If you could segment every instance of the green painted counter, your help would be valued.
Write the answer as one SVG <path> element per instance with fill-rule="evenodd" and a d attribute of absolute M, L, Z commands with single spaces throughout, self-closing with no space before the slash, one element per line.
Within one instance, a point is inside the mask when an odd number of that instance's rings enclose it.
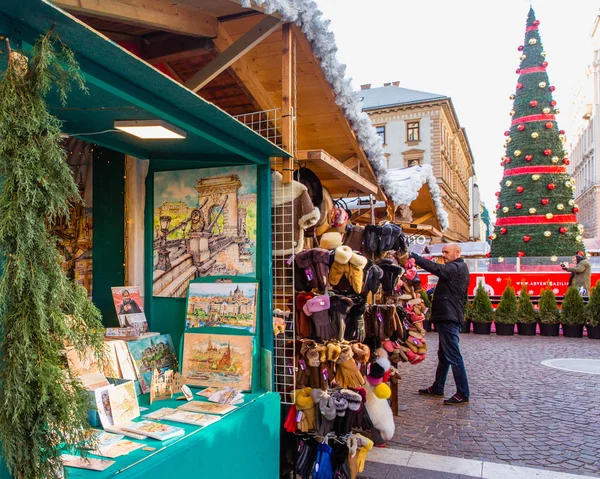
<path fill-rule="evenodd" d="M 116 477 L 120 479 L 149 478 L 155 479 L 168 478 L 172 479 L 197 477 L 212 478 L 243 478 L 277 479 L 279 474 L 280 397 L 275 392 L 261 394 L 246 394 L 246 402 L 235 411 L 225 416 L 219 421 L 205 428 L 177 423 L 167 423 L 185 428 L 186 435 L 166 441 L 158 441 L 151 439 L 140 441 L 149 446 L 156 447 L 156 451 L 145 451 L 139 449 L 117 459 L 114 464 L 102 472 L 71 468 L 67 468 L 69 478 L 104 479 Z M 152 406 L 148 406 L 148 394 L 139 398 L 140 407 L 150 407 L 143 414 L 165 407 L 178 407 L 183 401 L 172 400 L 155 402 Z M 0 471 L 0 479 L 6 479 L 10 477 L 2 467 Z"/>

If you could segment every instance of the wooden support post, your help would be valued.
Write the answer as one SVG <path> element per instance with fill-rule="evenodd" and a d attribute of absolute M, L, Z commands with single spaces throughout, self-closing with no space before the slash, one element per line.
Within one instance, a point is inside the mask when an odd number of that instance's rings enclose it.
<path fill-rule="evenodd" d="M 282 133 L 282 148 L 292 154 L 292 157 L 283 159 L 282 164 L 282 168 L 283 184 L 291 183 L 293 170 L 293 161 L 295 154 L 293 150 L 294 146 L 294 118 L 295 114 L 294 95 L 293 96 L 295 77 L 294 79 L 293 50 L 293 31 L 290 23 L 283 24 L 282 33 Z"/>
<path fill-rule="evenodd" d="M 391 380 L 390 382 L 391 394 L 391 405 L 393 416 L 398 416 L 399 409 L 398 398 L 398 383 L 394 384 Z"/>

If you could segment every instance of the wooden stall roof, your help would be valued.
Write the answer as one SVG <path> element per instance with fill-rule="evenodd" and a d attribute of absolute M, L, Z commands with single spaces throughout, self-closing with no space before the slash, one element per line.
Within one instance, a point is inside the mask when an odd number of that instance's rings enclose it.
<path fill-rule="evenodd" d="M 180 0 L 176 3 L 166 0 L 54 0 L 54 3 L 76 15 L 91 26 L 123 45 L 137 55 L 184 83 L 263 20 L 267 16 L 257 7 L 245 9 L 235 0 Z M 308 40 L 298 27 L 293 26 L 296 39 L 295 49 L 297 84 L 295 91 L 297 103 L 297 150 L 323 150 L 338 161 L 348 165 L 369 183 L 377 185 L 376 176 L 348 121 L 335 101 L 333 89 L 326 79 Z M 282 108 L 282 32 L 277 28 L 196 93 L 232 115 Z M 352 177 L 343 176 L 338 179 L 345 183 L 346 192 L 356 182 Z M 383 194 L 379 189 L 377 197 L 382 198 Z"/>

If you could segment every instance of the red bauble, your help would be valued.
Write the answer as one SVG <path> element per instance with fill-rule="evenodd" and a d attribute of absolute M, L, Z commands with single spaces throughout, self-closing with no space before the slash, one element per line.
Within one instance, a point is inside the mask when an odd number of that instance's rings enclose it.
<path fill-rule="evenodd" d="M 522 251 L 518 251 L 518 252 L 517 256 L 520 257 L 524 257 L 525 255 L 526 254 Z"/>
<path fill-rule="evenodd" d="M 501 193 L 500 192 L 496 192 L 495 195 L 497 197 L 499 197 Z"/>
<path fill-rule="evenodd" d="M 518 193 L 522 193 L 524 191 L 524 187 L 522 186 L 518 186 L 516 189 L 516 190 Z"/>
<path fill-rule="evenodd" d="M 528 235 L 526 235 L 523 237 L 523 241 L 525 242 L 529 242 L 531 239 L 532 238 Z"/>
<path fill-rule="evenodd" d="M 538 101 L 536 100 L 531 100 L 533 101 L 529 101 L 531 102 L 529 103 L 531 107 L 534 107 L 538 105 Z"/>
<path fill-rule="evenodd" d="M 549 183 L 547 186 L 548 189 L 551 190 L 555 189 L 555 184 L 553 183 Z"/>
<path fill-rule="evenodd" d="M 523 51 L 524 48 L 523 45 L 519 45 L 521 46 L 518 46 L 518 51 Z"/>
<path fill-rule="evenodd" d="M 500 233 L 503 235 L 507 233 L 507 228 L 503 227 L 501 228 L 500 229 Z"/>
<path fill-rule="evenodd" d="M 499 203 L 496 204 L 496 209 L 500 209 L 501 208 L 501 204 Z"/>
<path fill-rule="evenodd" d="M 511 162 L 511 158 L 509 157 L 505 157 L 504 162 L 506 163 L 504 164 L 509 164 Z"/>
<path fill-rule="evenodd" d="M 540 22 L 539 20 L 535 20 L 533 23 L 533 26 L 539 26 Z"/>
<path fill-rule="evenodd" d="M 519 124 L 518 129 L 520 131 L 524 131 L 526 127 L 525 126 L 524 124 Z"/>
<path fill-rule="evenodd" d="M 565 133 L 565 131 L 563 130 L 559 130 L 559 134 L 564 135 Z"/>
<path fill-rule="evenodd" d="M 517 83 L 516 88 L 517 90 L 521 89 L 523 85 L 521 84 L 523 83 Z"/>
<path fill-rule="evenodd" d="M 541 204 L 543 205 L 547 205 L 549 203 L 549 199 L 547 198 L 542 198 L 541 200 Z"/>
<path fill-rule="evenodd" d="M 545 61 L 540 65 L 544 68 L 546 68 L 548 66 L 548 62 L 546 61 Z"/>
<path fill-rule="evenodd" d="M 555 105 L 556 107 L 557 102 L 554 100 L 553 99 L 550 103 L 550 105 L 554 107 Z"/>
<path fill-rule="evenodd" d="M 545 156 L 550 156 L 552 154 L 552 150 L 548 148 L 546 149 L 545 149 L 543 153 L 544 153 Z"/>
<path fill-rule="evenodd" d="M 516 74 L 520 74 L 521 70 L 520 68 L 517 68 L 515 71 Z"/>
<path fill-rule="evenodd" d="M 550 86 L 549 89 L 549 91 L 554 92 L 556 88 L 555 86 Z"/>
<path fill-rule="evenodd" d="M 508 137 L 509 135 L 510 137 L 510 131 L 505 131 L 504 134 L 504 136 Z"/>
<path fill-rule="evenodd" d="M 554 125 L 550 122 L 548 122 L 545 124 L 545 128 L 547 129 L 551 129 L 553 126 Z"/>
<path fill-rule="evenodd" d="M 493 240 L 493 239 L 492 235 L 489 235 L 488 238 L 489 240 Z"/>
<path fill-rule="evenodd" d="M 574 212 L 572 213 L 576 213 L 575 214 L 579 212 L 579 208 L 577 207 L 573 207 L 572 211 Z"/>
<path fill-rule="evenodd" d="M 570 160 L 568 158 L 564 158 L 563 161 L 563 162 L 565 165 L 569 165 L 570 164 Z"/>
<path fill-rule="evenodd" d="M 516 209 L 522 209 L 523 206 L 522 203 L 516 203 L 515 206 Z"/>
<path fill-rule="evenodd" d="M 529 162 L 533 160 L 533 156 L 531 155 L 526 155 L 525 158 L 526 161 Z"/>
<path fill-rule="evenodd" d="M 485 256 L 487 257 L 485 258 L 490 258 L 491 257 L 491 253 L 487 252 Z"/>
<path fill-rule="evenodd" d="M 559 228 L 559 232 L 562 234 L 566 234 L 568 230 L 566 227 L 563 226 Z"/>

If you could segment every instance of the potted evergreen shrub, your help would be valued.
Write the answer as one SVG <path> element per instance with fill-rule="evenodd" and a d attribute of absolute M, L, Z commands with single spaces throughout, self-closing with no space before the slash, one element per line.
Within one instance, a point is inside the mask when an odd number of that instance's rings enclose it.
<path fill-rule="evenodd" d="M 537 315 L 527 290 L 527 285 L 523 283 L 517 303 L 517 329 L 519 335 L 535 335 L 537 328 Z"/>
<path fill-rule="evenodd" d="M 477 288 L 472 308 L 473 333 L 478 334 L 490 334 L 491 330 L 491 325 L 493 317 L 493 310 L 490 298 L 481 284 Z"/>
<path fill-rule="evenodd" d="M 585 312 L 585 308 L 583 299 L 575 287 L 569 287 L 565 295 L 562 306 L 561 319 L 564 337 L 583 337 L 583 327 L 586 319 Z"/>
<path fill-rule="evenodd" d="M 589 301 L 586 307 L 586 318 L 587 322 L 586 325 L 588 338 L 593 339 L 600 339 L 600 280 L 591 290 Z"/>
<path fill-rule="evenodd" d="M 421 300 L 422 298 L 425 305 L 428 309 L 426 314 L 425 315 L 425 319 L 423 322 L 423 328 L 428 332 L 432 331 L 431 314 L 430 307 L 431 309 L 431 302 L 429 297 L 425 290 L 421 289 L 420 294 Z"/>
<path fill-rule="evenodd" d="M 539 303 L 539 310 L 540 332 L 541 336 L 559 336 L 560 320 L 560 314 L 554 293 L 550 288 L 548 284 L 542 291 Z"/>
<path fill-rule="evenodd" d="M 494 314 L 494 319 L 497 335 L 514 335 L 514 326 L 517 320 L 517 300 L 515 292 L 509 280 L 508 284 L 504 291 L 500 302 Z"/>
<path fill-rule="evenodd" d="M 472 305 L 467 298 L 464 308 L 464 320 L 463 320 L 461 333 L 470 333 L 471 329 L 472 319 Z"/>

